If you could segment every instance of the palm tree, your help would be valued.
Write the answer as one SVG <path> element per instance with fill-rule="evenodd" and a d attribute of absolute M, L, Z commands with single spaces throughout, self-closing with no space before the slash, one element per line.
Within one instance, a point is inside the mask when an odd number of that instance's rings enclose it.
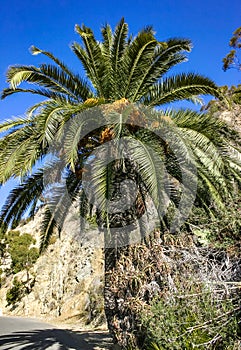
<path fill-rule="evenodd" d="M 179 100 L 201 101 L 199 95 L 206 94 L 221 97 L 216 85 L 208 78 L 192 73 L 167 76 L 171 68 L 186 60 L 186 53 L 191 50 L 191 40 L 175 38 L 161 42 L 157 40 L 151 27 L 146 27 L 134 37 L 128 35 L 128 26 L 122 18 L 113 33 L 109 25 L 102 27 L 102 42 L 97 41 L 91 29 L 83 25 L 74 27 L 82 40 L 82 44 L 74 42 L 71 47 L 85 69 L 87 80 L 75 74 L 62 62 L 49 52 L 32 47 L 32 54 L 43 54 L 54 63 L 36 66 L 11 66 L 7 73 L 8 88 L 3 90 L 2 99 L 17 92 L 42 95 L 45 99 L 28 109 L 25 117 L 6 121 L 0 125 L 0 131 L 5 133 L 0 142 L 0 184 L 4 183 L 11 178 L 21 178 L 21 184 L 11 191 L 1 212 L 1 225 L 3 229 L 16 226 L 27 210 L 33 215 L 41 199 L 46 198 L 45 177 L 57 169 L 52 177 L 54 183 L 63 174 L 70 202 L 80 199 L 80 217 L 88 216 L 95 208 L 97 221 L 105 233 L 105 310 L 109 328 L 117 342 L 115 320 L 118 313 L 118 305 L 113 300 L 109 287 L 109 276 L 115 267 L 123 247 L 127 244 L 125 227 L 129 230 L 138 218 L 141 239 L 145 240 L 145 222 L 141 219 L 151 201 L 155 208 L 160 226 L 178 228 L 178 224 L 169 226 L 167 215 L 163 214 L 163 207 L 168 201 L 168 206 L 180 209 L 180 202 L 185 207 L 186 196 L 183 204 L 181 196 L 186 191 L 192 199 L 197 186 L 197 202 L 208 210 L 208 204 L 215 203 L 216 207 L 222 207 L 224 198 L 229 195 L 233 177 L 240 182 L 240 153 L 234 142 L 237 136 L 220 120 L 188 110 L 174 111 L 170 110 L 158 111 L 153 108 Z M 42 228 L 42 250 L 47 246 L 54 229 L 61 231 L 66 214 L 69 209 L 63 189 L 58 185 L 45 206 L 45 213 Z M 108 212 L 108 206 L 120 196 L 120 183 L 129 180 L 136 183 L 136 196 L 130 208 L 122 212 Z M 87 170 L 91 177 L 92 199 L 86 194 L 83 184 Z M 163 185 L 164 171 L 168 178 L 168 189 Z M 51 152 L 56 158 L 50 162 L 45 162 Z M 131 191 L 128 187 L 124 199 L 128 200 Z M 21 87 L 21 83 L 27 83 L 30 87 Z M 111 141 L 111 147 L 103 147 Z M 121 318 L 118 322 L 121 330 Z M 188 166 L 182 167 L 183 161 Z M 122 345 L 127 344 L 124 338 Z M 177 217 L 182 218 L 180 212 Z M 190 159 L 190 154 L 195 164 Z"/>

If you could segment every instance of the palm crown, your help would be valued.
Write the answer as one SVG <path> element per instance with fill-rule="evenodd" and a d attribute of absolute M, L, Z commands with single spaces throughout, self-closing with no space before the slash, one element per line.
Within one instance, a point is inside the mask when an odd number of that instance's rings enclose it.
<path fill-rule="evenodd" d="M 7 73 L 8 88 L 3 91 L 2 98 L 18 92 L 37 94 L 43 96 L 44 100 L 28 109 L 25 118 L 19 118 L 1 123 L 0 130 L 6 134 L 0 141 L 0 183 L 2 184 L 12 177 L 22 176 L 22 183 L 11 192 L 1 212 L 1 226 L 16 225 L 29 207 L 32 214 L 45 190 L 43 180 L 45 169 L 57 167 L 55 162 L 37 170 L 31 175 L 30 171 L 39 166 L 55 140 L 61 143 L 66 124 L 71 121 L 71 126 L 68 130 L 63 151 L 69 187 L 73 201 L 77 193 L 81 192 L 81 211 L 87 215 L 88 201 L 82 189 L 82 177 L 89 155 L 100 145 L 112 139 L 125 138 L 131 150 L 131 163 L 135 165 L 132 175 L 134 179 L 140 172 L 139 191 L 142 206 L 144 205 L 146 192 L 150 195 L 157 209 L 161 214 L 161 208 L 159 195 L 162 185 L 163 161 L 173 182 L 183 183 L 178 162 L 168 144 L 159 137 L 151 137 L 151 131 L 166 130 L 174 136 L 177 147 L 182 148 L 185 155 L 186 148 L 191 149 L 195 159 L 199 181 L 197 194 L 200 202 L 206 205 L 208 196 L 221 205 L 223 195 L 227 195 L 227 186 L 230 176 L 240 180 L 240 154 L 236 145 L 229 143 L 237 137 L 224 123 L 207 115 L 189 111 L 147 112 L 143 106 L 154 107 L 183 99 L 198 102 L 200 94 L 220 95 L 214 83 L 209 79 L 197 74 L 180 74 L 173 76 L 165 76 L 171 68 L 187 59 L 185 52 L 191 51 L 191 42 L 187 39 L 171 39 L 161 42 L 157 40 L 151 27 L 144 28 L 136 37 L 128 36 L 128 27 L 123 18 L 113 32 L 108 24 L 102 28 L 102 42 L 97 41 L 91 29 L 83 25 L 74 27 L 82 40 L 82 44 L 74 42 L 71 47 L 85 69 L 87 80 L 73 73 L 64 63 L 48 52 L 32 47 L 32 54 L 44 54 L 54 63 L 37 66 L 11 66 Z M 93 176 L 93 184 L 100 203 L 105 203 L 105 198 L 111 198 L 116 178 L 116 171 L 123 171 L 124 161 L 114 165 L 104 166 Z M 53 229 L 56 224 L 52 210 L 46 207 L 43 229 L 43 246 L 46 245 Z M 101 121 L 97 121 L 97 127 L 86 135 L 84 131 L 91 119 L 84 114 L 99 106 Z M 63 200 L 60 193 L 50 199 L 55 205 Z M 31 88 L 21 88 L 20 84 L 26 82 Z M 132 108 L 123 118 L 123 113 L 128 106 Z M 108 104 L 113 106 L 108 110 Z M 132 104 L 138 103 L 139 107 Z"/>

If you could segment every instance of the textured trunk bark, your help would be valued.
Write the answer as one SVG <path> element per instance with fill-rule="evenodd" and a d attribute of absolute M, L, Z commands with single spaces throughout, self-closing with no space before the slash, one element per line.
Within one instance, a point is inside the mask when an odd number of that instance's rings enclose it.
<path fill-rule="evenodd" d="M 129 239 L 132 229 L 137 228 L 134 223 L 139 215 L 140 217 L 140 202 L 135 202 L 131 207 L 123 213 L 115 213 L 109 215 L 109 233 L 106 228 L 105 237 L 105 285 L 104 290 L 105 308 L 105 312 L 109 330 L 113 338 L 114 343 L 118 345 L 120 349 L 123 349 L 129 345 L 137 345 L 137 342 L 134 336 L 133 336 L 137 322 L 135 312 L 130 309 L 126 310 L 125 302 L 131 295 L 129 287 L 129 280 L 122 278 L 121 284 L 116 283 L 116 279 L 118 279 L 119 271 L 122 267 L 119 260 L 124 256 L 131 259 L 130 250 Z M 143 211 L 143 206 L 141 206 L 141 210 Z M 123 266 L 123 274 L 125 268 Z M 127 197 L 128 195 L 127 190 L 126 195 Z"/>
<path fill-rule="evenodd" d="M 130 202 L 130 198 L 133 197 L 133 189 L 124 181 L 129 180 L 135 181 L 135 176 L 136 176 L 134 168 L 127 162 L 125 165 L 125 171 L 120 170 L 116 172 L 116 176 L 113 181 L 113 194 L 111 199 L 114 204 L 112 207 L 112 212 L 108 214 L 109 227 L 105 227 L 105 285 L 104 290 L 105 308 L 105 312 L 109 330 L 113 338 L 114 343 L 119 345 L 122 349 L 128 342 L 124 335 L 128 333 L 128 321 L 126 325 L 126 316 L 123 312 L 122 306 L 118 294 L 118 290 L 113 289 L 113 277 L 117 276 L 117 272 L 119 268 L 119 260 L 122 255 L 128 255 L 130 231 L 134 228 L 137 215 L 136 199 L 124 210 L 122 210 L 126 203 Z"/>
<path fill-rule="evenodd" d="M 113 278 L 118 277 L 118 255 L 122 253 L 123 254 L 127 255 L 128 248 L 124 249 L 124 248 L 118 250 L 111 248 L 105 248 L 105 286 L 104 291 L 105 307 L 105 311 L 108 327 L 109 330 L 113 338 L 114 344 L 118 344 L 121 350 L 122 349 L 129 344 L 129 337 L 131 333 L 129 317 L 130 318 L 134 317 L 131 314 L 127 315 L 123 306 L 121 298 L 119 296 L 119 291 L 122 295 L 122 291 L 115 287 L 113 283 Z M 128 281 L 124 281 L 123 290 L 128 290 Z"/>
<path fill-rule="evenodd" d="M 113 257 L 114 252 L 107 249 L 105 252 L 106 263 L 105 268 L 105 311 L 109 330 L 116 345 L 117 343 L 120 349 L 142 347 L 145 340 L 145 336 L 142 331 L 140 315 L 142 311 L 143 306 L 147 304 L 152 300 L 153 296 L 161 290 L 161 277 L 158 271 L 158 257 L 159 249 L 145 246 L 147 244 L 137 244 L 139 245 L 127 247 L 121 250 Z"/>
<path fill-rule="evenodd" d="M 140 338 L 139 335 L 137 337 L 134 336 L 138 322 L 138 315 L 135 309 L 127 308 L 125 302 L 128 298 L 135 297 L 135 293 L 133 294 L 130 287 L 130 278 L 122 278 L 119 281 L 120 275 L 120 271 L 124 274 L 126 265 L 122 264 L 123 257 L 128 260 L 132 261 L 133 259 L 132 251 L 135 246 L 123 245 L 123 242 L 128 243 L 126 238 L 126 232 L 124 229 L 123 233 L 125 237 L 121 237 L 120 230 L 115 231 L 111 230 L 111 238 L 106 236 L 105 259 L 105 285 L 104 289 L 105 311 L 108 327 L 109 330 L 113 338 L 114 344 L 118 344 L 117 349 L 127 349 L 127 346 L 136 346 L 141 343 L 137 338 Z M 135 264 L 133 264 L 133 270 Z M 125 221 L 123 217 L 123 222 Z"/>
<path fill-rule="evenodd" d="M 105 309 L 105 313 L 109 331 L 113 338 L 114 344 L 118 344 L 118 337 L 116 337 L 116 327 L 115 320 L 117 314 L 118 316 L 118 306 L 116 301 L 116 297 L 112 289 L 112 274 L 114 273 L 117 259 L 116 258 L 116 249 L 114 248 L 105 248 L 105 276 L 104 293 Z"/>

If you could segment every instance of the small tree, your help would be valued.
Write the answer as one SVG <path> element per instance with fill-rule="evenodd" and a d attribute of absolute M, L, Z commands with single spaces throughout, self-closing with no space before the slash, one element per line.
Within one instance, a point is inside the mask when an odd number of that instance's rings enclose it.
<path fill-rule="evenodd" d="M 21 235 L 19 231 L 10 230 L 6 238 L 6 242 L 9 246 L 8 250 L 11 256 L 12 260 L 11 268 L 13 273 L 17 273 L 22 270 L 27 269 L 37 260 L 39 253 L 37 248 L 33 247 L 30 248 L 31 244 L 35 244 L 35 239 L 29 234 L 25 233 Z"/>
<path fill-rule="evenodd" d="M 24 294 L 24 286 L 22 282 L 21 282 L 15 277 L 13 281 L 13 287 L 8 290 L 6 296 L 7 306 L 12 305 L 13 305 L 19 301 L 20 301 Z"/>
<path fill-rule="evenodd" d="M 238 56 L 238 49 L 240 49 L 241 47 L 241 27 L 239 27 L 233 32 L 233 36 L 231 38 L 229 42 L 230 50 L 228 54 L 223 58 L 223 70 L 225 71 L 231 68 L 234 68 L 240 71 L 241 69 L 241 63 Z"/>

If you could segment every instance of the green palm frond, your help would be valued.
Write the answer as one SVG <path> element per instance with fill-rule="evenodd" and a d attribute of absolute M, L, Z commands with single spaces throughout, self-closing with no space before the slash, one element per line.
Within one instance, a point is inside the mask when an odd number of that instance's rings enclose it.
<path fill-rule="evenodd" d="M 181 109 L 176 111 L 168 110 L 170 111 L 165 111 L 165 115 L 167 115 L 172 118 L 175 123 L 177 127 L 191 129 L 203 134 L 207 137 L 211 139 L 219 145 L 223 135 L 229 139 L 231 138 L 236 141 L 236 137 L 233 133 L 228 125 L 219 118 L 211 116 L 206 113 L 202 113 L 190 110 L 191 109 Z"/>
<path fill-rule="evenodd" d="M 40 251 L 43 252 L 47 247 L 50 239 L 56 228 L 60 236 L 60 234 L 62 229 L 66 218 L 71 208 L 72 203 L 77 199 L 80 189 L 80 182 L 74 175 L 70 170 L 64 177 L 64 182 L 56 185 L 55 182 L 51 183 L 51 181 L 44 189 L 45 193 L 45 197 L 47 197 L 47 203 L 45 207 L 44 217 L 42 222 L 41 229 L 41 240 Z M 49 172 L 50 177 L 52 173 L 51 169 L 54 163 L 50 163 L 50 165 L 44 169 L 46 178 L 47 177 Z"/>
<path fill-rule="evenodd" d="M 208 78 L 192 73 L 187 74 L 182 74 L 171 77 L 164 79 L 159 83 L 154 84 L 150 89 L 150 91 L 144 96 L 142 101 L 145 105 L 152 106 L 156 106 L 176 101 L 183 100 L 188 100 L 192 101 L 197 95 L 204 94 L 208 94 L 213 95 L 217 97 L 221 97 L 220 93 L 217 90 L 215 83 Z"/>
<path fill-rule="evenodd" d="M 209 173 L 208 173 L 204 170 L 200 168 L 198 172 L 198 175 L 204 189 L 205 196 L 209 198 L 218 208 L 219 209 L 224 210 L 225 206 L 224 198 L 223 194 L 221 194 L 218 187 L 217 187 L 215 182 L 211 178 Z M 198 195 L 199 199 L 200 197 L 205 208 L 207 205 L 207 201 L 204 196 L 203 200 L 203 196 Z"/>
<path fill-rule="evenodd" d="M 116 27 L 112 37 L 112 44 L 110 49 L 110 53 L 109 60 L 111 64 L 111 75 L 108 75 L 108 82 L 112 87 L 112 91 L 110 97 L 112 101 L 117 100 L 123 97 L 123 91 L 121 91 L 122 86 L 122 74 L 123 76 L 122 67 L 123 69 L 122 58 L 124 53 L 127 46 L 127 41 L 126 41 L 128 33 L 128 26 L 125 22 L 123 17 Z"/>
<path fill-rule="evenodd" d="M 229 145 L 227 141 L 224 146 L 221 146 L 221 150 L 223 154 L 223 158 L 225 163 L 225 172 L 229 178 L 230 178 L 239 183 L 241 188 L 241 155 L 240 150 L 239 150 L 235 147 L 230 146 L 230 143 Z"/>
<path fill-rule="evenodd" d="M 73 51 L 77 54 L 77 56 L 81 61 L 84 66 L 87 74 L 95 88 L 98 92 L 100 96 L 104 96 L 103 85 L 103 80 L 105 68 L 103 64 L 102 55 L 101 49 L 99 43 L 97 42 L 91 29 L 82 24 L 82 27 L 76 24 L 75 30 L 80 36 L 84 45 L 84 49 L 77 44 L 73 42 L 72 47 Z"/>
<path fill-rule="evenodd" d="M 0 133 L 15 129 L 16 128 L 29 124 L 30 122 L 27 118 L 23 117 L 18 117 L 16 118 L 15 118 L 3 121 L 0 125 Z"/>
<path fill-rule="evenodd" d="M 35 115 L 34 120 L 39 133 L 42 137 L 43 147 L 49 145 L 56 137 L 63 119 L 66 120 L 66 113 L 70 118 L 72 106 L 68 104 L 62 103 L 62 101 L 56 100 L 49 100 L 44 106 L 44 107 L 40 109 L 39 114 Z"/>
<path fill-rule="evenodd" d="M 223 158 L 216 146 L 210 141 L 211 140 L 204 135 L 193 130 L 179 129 L 185 139 L 185 141 L 189 143 L 189 146 L 195 155 L 197 160 L 201 167 L 203 167 L 208 170 L 212 174 L 216 174 L 216 179 L 217 181 L 223 177 L 222 174 L 224 167 Z"/>
<path fill-rule="evenodd" d="M 1 148 L 0 157 L 0 182 L 3 183 L 12 177 L 24 176 L 28 171 L 30 171 L 35 164 L 38 159 L 42 156 L 43 152 L 41 141 L 41 135 L 38 134 L 36 129 L 33 126 L 27 125 L 25 127 L 14 131 L 8 135 L 0 141 Z"/>
<path fill-rule="evenodd" d="M 110 54 L 112 55 L 110 57 L 111 59 L 113 71 L 115 73 L 117 73 L 121 64 L 121 60 L 124 53 L 127 45 L 126 40 L 128 33 L 128 27 L 127 22 L 126 24 L 123 17 L 116 27 L 113 36 Z"/>
<path fill-rule="evenodd" d="M 2 227 L 6 229 L 9 225 L 16 226 L 20 221 L 30 206 L 31 208 L 31 212 L 35 211 L 38 201 L 42 194 L 44 188 L 43 181 L 43 170 L 41 169 L 34 174 L 23 179 L 23 182 L 12 190 L 7 198 L 5 203 L 2 208 L 0 215 L 0 222 Z"/>
<path fill-rule="evenodd" d="M 3 90 L 1 95 L 1 99 L 5 99 L 8 96 L 12 95 L 16 93 L 29 93 L 38 95 L 46 97 L 51 99 L 67 99 L 70 103 L 71 101 L 68 97 L 66 98 L 65 97 L 63 94 L 51 91 L 51 90 L 40 88 L 42 89 L 33 89 L 11 88 L 7 88 Z"/>
<path fill-rule="evenodd" d="M 39 249 L 41 253 L 45 251 L 49 244 L 50 240 L 52 236 L 55 232 L 56 229 L 58 233 L 59 231 L 60 233 L 60 228 L 57 222 L 55 221 L 54 216 L 51 210 L 50 211 L 47 205 L 44 210 L 44 215 L 41 224 L 40 233 L 41 231 L 41 240 L 40 247 Z"/>
<path fill-rule="evenodd" d="M 110 57 L 112 44 L 113 40 L 113 37 L 112 30 L 109 24 L 107 24 L 101 28 L 101 32 L 103 37 L 103 42 L 101 46 L 103 56 Z"/>
<path fill-rule="evenodd" d="M 61 61 L 51 53 L 40 49 L 34 46 L 33 45 L 30 49 L 31 53 L 34 55 L 40 54 L 40 53 L 46 56 L 56 63 L 62 70 L 64 72 L 65 72 L 67 77 L 69 77 L 68 84 L 73 87 L 72 88 L 72 92 L 75 92 L 76 95 L 80 97 L 83 101 L 89 98 L 93 97 L 88 81 L 82 78 L 77 74 L 75 74 Z"/>
<path fill-rule="evenodd" d="M 108 213 L 108 206 L 112 196 L 113 196 L 113 181 L 115 174 L 114 163 L 110 161 L 107 165 L 105 160 L 110 159 L 111 155 L 111 151 L 109 147 L 98 156 L 93 163 L 92 168 L 91 181 L 89 185 L 91 189 L 91 194 L 92 192 L 91 198 L 92 196 L 97 204 L 98 202 L 98 210 L 103 213 Z"/>
<path fill-rule="evenodd" d="M 59 91 L 67 95 L 75 101 L 80 102 L 90 97 L 92 97 L 92 95 L 89 89 L 87 89 L 87 82 L 84 87 L 82 82 L 76 79 L 76 81 L 72 79 L 72 77 L 68 75 L 58 67 L 48 64 L 41 64 L 40 67 L 41 74 L 51 79 L 52 80 Z M 85 87 L 86 89 L 84 96 L 79 96 L 78 91 L 78 86 L 82 86 L 82 88 Z"/>
<path fill-rule="evenodd" d="M 52 65 L 43 64 L 38 68 L 31 66 L 12 66 L 8 69 L 7 76 L 7 80 L 10 85 L 10 90 L 9 89 L 4 91 L 2 98 L 3 98 L 10 94 L 10 91 L 14 92 L 21 83 L 26 82 L 39 86 L 43 86 L 44 89 L 40 89 L 34 90 L 41 95 L 47 96 L 51 96 L 51 92 L 56 93 L 60 96 L 59 94 L 67 95 L 69 99 L 77 102 L 93 96 L 92 92 L 91 92 L 86 83 L 76 78 L 77 81 L 73 81 L 70 76 L 65 73 L 62 69 L 56 66 Z M 30 90 L 25 92 L 32 92 L 33 89 Z M 21 93 L 22 89 L 19 90 Z M 81 95 L 78 94 L 81 92 Z"/>
<path fill-rule="evenodd" d="M 240 148 L 238 145 L 239 137 L 225 122 L 218 118 L 210 116 L 209 114 L 201 113 L 189 110 L 180 110 L 175 112 L 171 110 L 168 114 L 173 120 L 183 135 L 184 140 L 189 143 L 189 146 L 197 156 L 197 163 L 201 168 L 203 167 L 210 172 L 210 176 L 214 176 L 215 171 L 217 175 L 216 182 L 220 184 L 222 183 L 228 186 L 228 181 L 224 181 L 228 176 L 228 169 L 235 169 L 236 173 L 235 178 L 239 179 L 241 161 Z"/>
<path fill-rule="evenodd" d="M 65 134 L 64 146 L 66 163 L 70 165 L 73 170 L 75 169 L 75 165 L 77 162 L 79 158 L 79 144 L 82 139 L 86 136 L 84 131 L 89 129 L 85 127 L 91 122 L 89 119 L 85 118 L 80 118 L 83 120 L 73 120 Z M 91 140 L 89 140 L 89 144 L 91 144 Z"/>
<path fill-rule="evenodd" d="M 160 216 L 166 204 L 166 199 L 165 194 L 166 190 L 165 185 L 164 163 L 162 157 L 160 156 L 162 152 L 161 148 L 157 149 L 158 146 L 150 142 L 150 138 L 145 136 L 137 139 L 129 138 L 124 138 L 127 142 L 128 147 L 128 151 L 132 160 L 137 166 L 138 172 L 141 177 L 141 182 L 143 182 L 156 207 L 157 211 Z"/>
<path fill-rule="evenodd" d="M 135 101 L 139 90 L 138 84 L 140 80 L 145 74 L 146 70 L 151 66 L 155 48 L 157 46 L 157 42 L 155 38 L 149 33 L 141 32 L 135 39 L 127 50 L 122 63 L 124 67 L 125 71 L 125 79 L 126 79 L 124 96 L 132 101 Z M 154 79 L 157 80 L 156 76 Z"/>
<path fill-rule="evenodd" d="M 68 121 L 72 118 L 85 110 L 87 110 L 89 107 L 88 103 L 80 104 L 71 104 L 67 101 L 62 99 L 51 99 L 42 104 L 38 104 L 32 107 L 28 112 L 30 116 L 34 114 L 34 122 L 37 126 L 39 134 L 42 135 L 43 146 L 49 145 L 54 141 L 58 140 L 58 139 L 62 133 L 65 126 Z M 99 103 L 97 100 L 96 104 L 103 102 L 100 99 Z"/>
<path fill-rule="evenodd" d="M 115 88 L 117 81 L 116 82 L 117 77 L 114 73 L 113 69 L 113 65 L 111 57 L 112 53 L 113 39 L 113 35 L 111 27 L 108 24 L 101 28 L 101 29 L 103 40 L 104 41 L 99 44 L 101 50 L 103 63 L 104 67 L 103 82 L 103 88 L 105 92 L 105 98 L 107 101 L 111 101 L 114 97 Z"/>
<path fill-rule="evenodd" d="M 186 39 L 170 39 L 165 42 L 157 42 L 155 38 L 149 38 L 149 44 L 155 44 L 153 49 L 150 51 L 151 57 L 149 57 L 149 61 L 146 61 L 147 64 L 143 68 L 140 75 L 137 80 L 137 85 L 135 89 L 135 93 L 133 99 L 134 101 L 139 99 L 148 92 L 149 88 L 155 83 L 167 72 L 174 66 L 186 60 L 186 56 L 182 51 L 190 51 L 191 44 L 190 40 Z M 136 55 L 135 51 L 133 55 Z M 139 70 L 140 72 L 141 64 Z"/>

